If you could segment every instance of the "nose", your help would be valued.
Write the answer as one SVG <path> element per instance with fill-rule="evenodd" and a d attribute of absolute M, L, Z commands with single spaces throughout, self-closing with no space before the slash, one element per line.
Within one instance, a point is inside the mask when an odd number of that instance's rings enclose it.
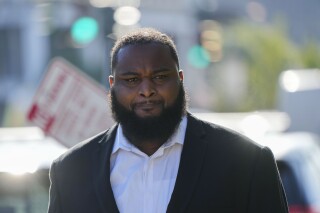
<path fill-rule="evenodd" d="M 154 96 L 156 93 L 156 89 L 154 84 L 151 80 L 147 79 L 143 79 L 143 80 L 140 85 L 139 95 L 144 97 L 146 98 Z"/>

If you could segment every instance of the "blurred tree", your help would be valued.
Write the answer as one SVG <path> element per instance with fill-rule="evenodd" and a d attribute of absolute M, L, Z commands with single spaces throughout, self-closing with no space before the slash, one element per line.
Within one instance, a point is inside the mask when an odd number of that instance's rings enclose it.
<path fill-rule="evenodd" d="M 281 72 L 288 69 L 296 69 L 304 67 L 304 64 L 297 46 L 292 42 L 286 34 L 285 28 L 281 25 L 254 24 L 246 22 L 238 22 L 229 27 L 225 32 L 226 41 L 225 46 L 225 55 L 234 54 L 243 61 L 247 68 L 247 94 L 245 98 L 235 111 L 245 111 L 267 109 L 274 109 L 276 104 L 277 97 L 278 77 Z M 306 50 L 306 52 L 311 52 L 311 56 L 314 50 Z M 314 60 L 309 57 L 310 61 Z M 223 109 L 219 109 L 218 110 L 223 111 Z"/>
<path fill-rule="evenodd" d="M 320 48 L 318 42 L 312 39 L 309 39 L 301 48 L 301 52 L 300 50 L 301 56 L 301 58 L 305 68 L 316 68 L 320 69 Z"/>

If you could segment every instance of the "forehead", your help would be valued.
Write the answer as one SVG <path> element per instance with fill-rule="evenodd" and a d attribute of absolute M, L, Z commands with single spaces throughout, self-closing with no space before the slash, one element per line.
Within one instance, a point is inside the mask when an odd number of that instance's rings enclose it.
<path fill-rule="evenodd" d="M 177 64 L 173 57 L 169 47 L 165 45 L 156 43 L 150 43 L 146 44 L 136 44 L 128 45 L 123 47 L 118 51 L 116 69 L 120 67 L 129 66 L 169 66 L 173 67 L 177 70 Z"/>

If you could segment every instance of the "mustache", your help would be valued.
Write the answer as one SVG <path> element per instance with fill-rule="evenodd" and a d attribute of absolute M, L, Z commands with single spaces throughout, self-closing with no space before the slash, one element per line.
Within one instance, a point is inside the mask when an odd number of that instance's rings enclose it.
<path fill-rule="evenodd" d="M 138 106 L 139 108 L 139 106 L 150 105 L 164 105 L 163 101 L 161 100 L 148 100 L 144 101 L 138 102 L 132 104 L 131 107 L 133 109 Z"/>

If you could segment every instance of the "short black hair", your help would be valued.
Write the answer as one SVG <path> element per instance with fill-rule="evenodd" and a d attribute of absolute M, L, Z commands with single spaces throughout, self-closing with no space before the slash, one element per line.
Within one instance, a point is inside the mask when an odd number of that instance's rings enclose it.
<path fill-rule="evenodd" d="M 120 49 L 126 46 L 131 45 L 136 45 L 136 44 L 140 45 L 154 43 L 160 44 L 169 47 L 171 54 L 172 58 L 174 59 L 177 64 L 179 70 L 179 60 L 176 47 L 172 39 L 168 35 L 161 32 L 152 28 L 140 28 L 140 29 L 130 32 L 117 40 L 114 45 L 111 51 L 111 73 L 113 73 L 113 70 L 117 63 L 117 55 Z"/>

